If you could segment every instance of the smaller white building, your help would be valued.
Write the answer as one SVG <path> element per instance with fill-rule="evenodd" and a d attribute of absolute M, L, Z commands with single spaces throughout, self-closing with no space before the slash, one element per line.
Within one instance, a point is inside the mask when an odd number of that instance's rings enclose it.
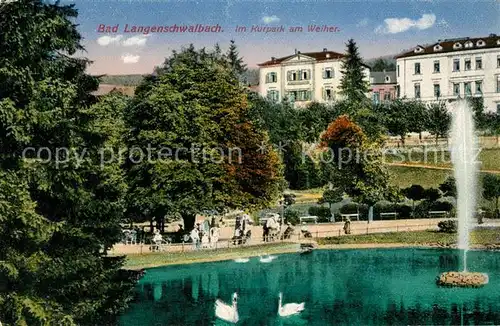
<path fill-rule="evenodd" d="M 473 97 L 482 97 L 486 110 L 492 111 L 496 110 L 500 111 L 500 37 L 495 34 L 491 34 L 486 37 L 448 39 L 439 41 L 433 44 L 425 46 L 417 46 L 412 50 L 397 56 L 397 69 L 396 73 L 398 98 L 404 97 L 426 101 L 446 100 L 451 102 L 458 98 Z"/>
<path fill-rule="evenodd" d="M 272 100 L 279 101 L 286 98 L 293 102 L 297 106 L 304 106 L 312 102 L 332 102 L 339 99 L 339 89 L 341 78 L 341 70 L 343 54 L 328 50 L 325 48 L 320 52 L 314 52 L 302 53 L 298 50 L 292 55 L 280 58 L 272 57 L 269 61 L 259 64 L 259 94 Z M 366 82 L 369 82 L 370 70 L 366 66 L 365 71 Z"/>

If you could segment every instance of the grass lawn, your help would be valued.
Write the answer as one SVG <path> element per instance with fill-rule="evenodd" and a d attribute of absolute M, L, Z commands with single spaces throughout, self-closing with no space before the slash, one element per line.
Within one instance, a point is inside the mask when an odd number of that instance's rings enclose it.
<path fill-rule="evenodd" d="M 437 188 L 440 184 L 444 182 L 448 175 L 453 175 L 452 171 L 432 169 L 426 168 L 408 167 L 392 166 L 387 166 L 388 171 L 392 177 L 391 182 L 396 186 L 403 188 L 411 186 L 413 184 L 418 184 L 425 188 L 434 187 L 432 188 Z"/>
<path fill-rule="evenodd" d="M 386 155 L 385 159 L 387 163 L 397 163 L 429 165 L 440 167 L 452 167 L 450 155 L 450 151 L 428 152 L 425 155 L 417 149 L 415 149 L 407 153 L 395 155 Z M 491 170 L 500 171 L 500 162 L 497 157 L 500 157 L 500 149 L 483 149 L 480 153 L 478 159 L 481 162 L 480 167 L 481 170 Z"/>
<path fill-rule="evenodd" d="M 429 244 L 434 244 L 451 245 L 457 243 L 457 234 L 442 233 L 434 231 L 416 231 L 412 232 L 398 232 L 374 234 L 331 237 L 318 239 L 318 245 L 344 244 L 389 243 L 399 243 L 420 245 Z M 470 242 L 474 245 L 500 244 L 500 228 L 496 228 L 494 229 L 481 229 L 472 231 Z"/>
<path fill-rule="evenodd" d="M 127 255 L 126 262 L 124 268 L 131 269 L 147 268 L 151 267 L 169 265 L 194 263 L 203 262 L 234 259 L 241 257 L 246 257 L 288 252 L 293 252 L 297 251 L 298 245 L 289 243 L 279 243 L 275 244 L 270 244 L 253 246 L 241 247 L 213 250 L 202 250 L 182 253 L 178 252 L 174 253 L 161 253 L 135 254 Z"/>

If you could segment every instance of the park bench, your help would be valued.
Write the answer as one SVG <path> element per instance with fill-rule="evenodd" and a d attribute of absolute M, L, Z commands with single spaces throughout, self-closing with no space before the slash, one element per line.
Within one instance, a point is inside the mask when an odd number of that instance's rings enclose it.
<path fill-rule="evenodd" d="M 397 212 L 383 212 L 385 213 L 380 213 L 380 216 L 381 218 L 386 217 L 394 217 L 395 220 L 397 217 Z"/>
<path fill-rule="evenodd" d="M 430 211 L 428 213 L 430 218 L 431 217 L 447 217 L 449 216 L 449 212 L 447 211 Z"/>
<path fill-rule="evenodd" d="M 302 216 L 304 217 L 299 217 L 299 220 L 302 225 L 303 220 L 304 221 L 314 221 L 312 222 L 317 223 L 317 221 L 318 217 L 316 216 Z"/>
<path fill-rule="evenodd" d="M 343 221 L 348 218 L 353 219 L 351 218 L 356 218 L 357 221 L 359 221 L 359 214 L 357 213 L 353 213 L 355 214 L 341 214 L 342 221 Z"/>

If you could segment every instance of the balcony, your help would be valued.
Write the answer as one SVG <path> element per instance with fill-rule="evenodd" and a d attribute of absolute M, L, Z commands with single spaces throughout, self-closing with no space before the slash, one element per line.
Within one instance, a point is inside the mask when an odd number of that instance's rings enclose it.
<path fill-rule="evenodd" d="M 289 80 L 288 82 L 287 80 L 287 85 L 309 85 L 311 82 L 311 80 Z"/>

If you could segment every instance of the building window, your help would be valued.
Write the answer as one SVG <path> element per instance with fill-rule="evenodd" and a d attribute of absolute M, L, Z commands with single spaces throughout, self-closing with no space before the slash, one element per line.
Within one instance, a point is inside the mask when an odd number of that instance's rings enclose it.
<path fill-rule="evenodd" d="M 453 83 L 453 95 L 456 96 L 460 96 L 460 84 L 458 83 Z"/>
<path fill-rule="evenodd" d="M 415 84 L 414 87 L 414 97 L 417 98 L 421 98 L 421 93 L 420 84 Z"/>
<path fill-rule="evenodd" d="M 479 95 L 483 94 L 482 93 L 482 81 L 476 81 L 475 84 L 475 93 Z"/>
<path fill-rule="evenodd" d="M 469 82 L 465 82 L 464 85 L 464 90 L 465 96 L 470 96 L 471 94 L 471 83 Z"/>
<path fill-rule="evenodd" d="M 373 95 L 373 103 L 376 104 L 380 103 L 380 93 L 378 92 L 374 92 Z"/>
<path fill-rule="evenodd" d="M 453 62 L 453 71 L 460 71 L 460 60 L 458 59 L 454 59 Z"/>
<path fill-rule="evenodd" d="M 288 96 L 292 102 L 304 101 L 308 101 L 311 100 L 311 92 L 307 90 L 302 90 L 298 91 L 292 91 L 288 92 Z"/>
<path fill-rule="evenodd" d="M 397 65 L 397 77 L 400 77 L 400 67 L 401 66 Z"/>
<path fill-rule="evenodd" d="M 267 98 L 272 101 L 276 101 L 275 102 L 279 101 L 279 91 L 275 90 L 268 90 L 267 94 Z"/>
<path fill-rule="evenodd" d="M 500 114 L 500 102 L 496 104 L 497 115 L 498 114 Z"/>
<path fill-rule="evenodd" d="M 497 76 L 496 87 L 496 92 L 499 93 L 500 93 L 500 76 Z"/>
<path fill-rule="evenodd" d="M 295 81 L 299 80 L 299 74 L 295 71 L 288 71 L 287 76 L 287 80 L 290 81 Z"/>
<path fill-rule="evenodd" d="M 421 67 L 420 63 L 415 63 L 414 66 L 414 74 L 421 74 Z"/>
<path fill-rule="evenodd" d="M 475 62 L 476 60 L 476 70 L 480 70 L 483 69 L 482 64 L 482 58 L 480 57 L 476 57 Z"/>
<path fill-rule="evenodd" d="M 390 77 L 388 76 L 385 77 L 385 82 L 388 83 L 390 83 Z"/>
<path fill-rule="evenodd" d="M 400 96 L 400 87 L 398 84 L 396 87 L 396 92 L 398 99 Z"/>
<path fill-rule="evenodd" d="M 440 85 L 438 84 L 434 84 L 434 97 L 439 98 L 441 94 L 440 93 Z"/>
<path fill-rule="evenodd" d="M 497 58 L 497 68 L 500 68 L 500 55 L 498 55 Z"/>
<path fill-rule="evenodd" d="M 388 101 L 391 100 L 391 93 L 387 91 L 385 92 L 384 93 L 384 101 Z"/>
<path fill-rule="evenodd" d="M 434 73 L 440 73 L 440 64 L 439 60 L 435 61 L 434 62 Z"/>
<path fill-rule="evenodd" d="M 333 69 L 331 68 L 327 68 L 323 70 L 323 79 L 329 79 L 334 78 L 333 75 Z"/>
<path fill-rule="evenodd" d="M 471 59 L 465 59 L 464 62 L 464 70 L 466 71 L 471 70 Z"/>
<path fill-rule="evenodd" d="M 325 88 L 323 94 L 323 100 L 328 101 L 330 101 L 334 99 L 334 96 L 333 89 L 329 88 Z"/>
<path fill-rule="evenodd" d="M 304 80 L 309 80 L 310 78 L 310 70 L 302 70 L 301 73 L 300 77 L 302 77 L 299 79 Z"/>
<path fill-rule="evenodd" d="M 267 74 L 266 75 L 266 83 L 276 83 L 277 81 L 277 73 L 275 72 L 271 72 Z"/>

